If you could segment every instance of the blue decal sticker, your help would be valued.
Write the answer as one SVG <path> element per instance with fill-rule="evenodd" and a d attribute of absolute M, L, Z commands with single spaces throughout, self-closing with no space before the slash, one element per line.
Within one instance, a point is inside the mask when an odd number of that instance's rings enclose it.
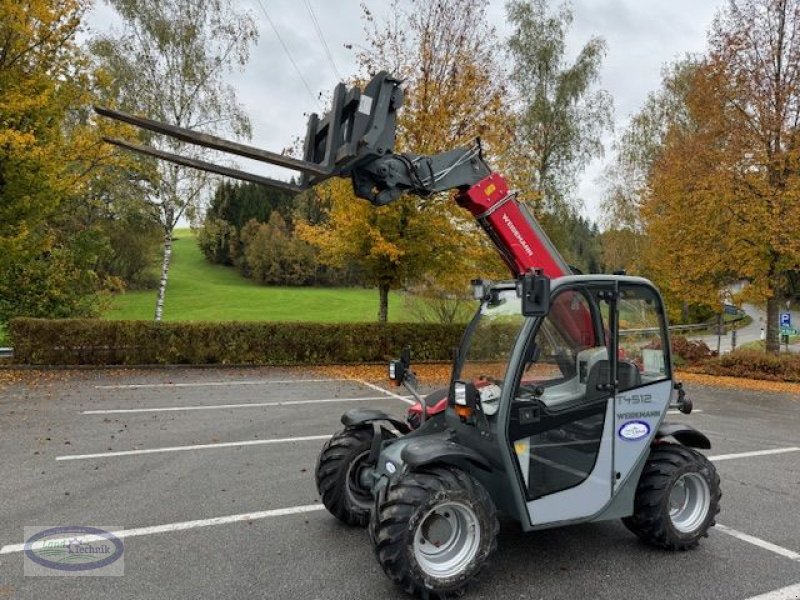
<path fill-rule="evenodd" d="M 649 436 L 651 429 L 650 425 L 647 422 L 639 420 L 632 420 L 624 423 L 619 427 L 618 434 L 621 440 L 630 441 L 637 441 L 645 438 Z"/>

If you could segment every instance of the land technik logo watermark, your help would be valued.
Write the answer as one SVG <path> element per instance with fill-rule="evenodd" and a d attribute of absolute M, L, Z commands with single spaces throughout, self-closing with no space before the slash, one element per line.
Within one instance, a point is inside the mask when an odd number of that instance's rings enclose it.
<path fill-rule="evenodd" d="M 84 576 L 119 576 L 124 574 L 123 543 L 112 531 L 121 531 L 122 527 L 97 527 L 68 525 L 53 527 L 24 527 L 24 575 L 29 576 L 53 575 Z"/>

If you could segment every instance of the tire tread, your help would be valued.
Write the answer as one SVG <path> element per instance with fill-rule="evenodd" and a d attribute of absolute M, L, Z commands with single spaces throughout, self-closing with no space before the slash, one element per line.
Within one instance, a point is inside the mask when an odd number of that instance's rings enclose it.
<path fill-rule="evenodd" d="M 485 488 L 469 474 L 455 467 L 447 465 L 438 465 L 411 472 L 384 487 L 376 497 L 375 506 L 369 528 L 369 532 L 375 554 L 388 578 L 407 593 L 416 595 L 426 600 L 442 599 L 460 596 L 469 582 L 476 578 L 496 548 L 499 525 L 494 504 Z M 490 543 L 475 559 L 472 569 L 434 589 L 413 572 L 413 567 L 409 564 L 407 546 L 410 533 L 409 524 L 420 507 L 439 497 L 445 496 L 452 491 L 463 492 L 478 505 L 485 507 L 488 527 L 482 534 L 488 536 Z M 426 492 L 420 497 L 421 489 Z"/>
<path fill-rule="evenodd" d="M 625 526 L 642 540 L 652 545 L 669 550 L 685 551 L 698 545 L 700 537 L 708 537 L 708 529 L 716 524 L 716 516 L 720 510 L 720 478 L 713 464 L 702 454 L 692 449 L 676 444 L 661 444 L 652 448 L 648 459 L 637 486 L 633 516 L 622 519 Z M 707 472 L 711 494 L 710 514 L 705 523 L 694 536 L 680 535 L 672 526 L 665 508 L 672 482 L 677 473 L 688 466 L 696 466 L 698 471 Z"/>

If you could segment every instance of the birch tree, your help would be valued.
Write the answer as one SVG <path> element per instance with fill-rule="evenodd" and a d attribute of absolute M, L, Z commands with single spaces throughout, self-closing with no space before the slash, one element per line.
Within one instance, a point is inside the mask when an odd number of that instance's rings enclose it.
<path fill-rule="evenodd" d="M 251 15 L 237 11 L 231 0 L 108 0 L 124 21 L 121 31 L 97 35 L 91 47 L 101 63 L 110 73 L 121 109 L 185 128 L 238 137 L 250 137 L 250 120 L 237 102 L 233 88 L 225 82 L 225 76 L 234 69 L 243 68 L 248 59 L 251 46 L 257 39 L 256 25 Z M 162 318 L 171 257 L 173 232 L 180 219 L 194 210 L 208 187 L 209 175 L 185 167 L 159 162 L 155 167 L 157 174 L 147 182 L 148 199 L 159 216 L 164 236 L 162 268 L 155 309 L 155 321 Z M 205 151 L 173 139 L 143 134 L 144 140 L 152 146 L 171 152 L 199 158 Z"/>
<path fill-rule="evenodd" d="M 514 90 L 515 136 L 510 174 L 528 199 L 536 202 L 544 212 L 553 214 L 563 209 L 575 187 L 578 176 L 593 158 L 603 154 L 602 134 L 611 129 L 613 108 L 610 94 L 597 86 L 606 47 L 603 38 L 593 37 L 585 43 L 571 64 L 566 58 L 566 38 L 573 19 L 569 4 L 562 4 L 555 12 L 550 12 L 548 0 L 513 0 L 507 4 L 508 19 L 513 28 L 508 47 L 513 65 L 510 75 Z"/>

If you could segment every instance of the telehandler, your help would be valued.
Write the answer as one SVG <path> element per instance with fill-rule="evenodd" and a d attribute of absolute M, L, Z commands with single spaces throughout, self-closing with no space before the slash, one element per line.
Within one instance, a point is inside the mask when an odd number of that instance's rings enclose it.
<path fill-rule="evenodd" d="M 709 439 L 689 425 L 665 422 L 670 407 L 689 414 L 693 407 L 673 374 L 667 318 L 660 292 L 646 279 L 622 275 L 575 275 L 499 173 L 491 172 L 478 143 L 431 156 L 394 152 L 396 114 L 403 102 L 402 82 L 382 71 L 362 89 L 337 85 L 328 114 L 310 116 L 302 160 L 112 110 L 97 108 L 99 114 L 188 142 L 299 171 L 299 183 L 289 183 L 115 139 L 107 142 L 176 163 L 285 190 L 300 191 L 333 177 L 351 177 L 355 195 L 381 207 L 407 193 L 423 197 L 454 189 L 453 200 L 469 211 L 489 236 L 515 278 L 499 282 L 473 281 L 473 292 L 480 304 L 456 351 L 449 387 L 421 398 L 407 352 L 389 364 L 389 379 L 406 386 L 417 401 L 404 420 L 375 409 L 352 409 L 342 416 L 343 429 L 324 444 L 316 468 L 316 483 L 323 502 L 332 515 L 350 525 L 367 526 L 377 560 L 390 579 L 407 592 L 429 599 L 458 594 L 477 576 L 497 547 L 498 512 L 517 520 L 525 532 L 583 522 L 619 519 L 639 538 L 660 548 L 683 551 L 694 547 L 715 523 L 721 494 L 719 477 L 712 463 L 696 449 L 710 449 Z"/>

